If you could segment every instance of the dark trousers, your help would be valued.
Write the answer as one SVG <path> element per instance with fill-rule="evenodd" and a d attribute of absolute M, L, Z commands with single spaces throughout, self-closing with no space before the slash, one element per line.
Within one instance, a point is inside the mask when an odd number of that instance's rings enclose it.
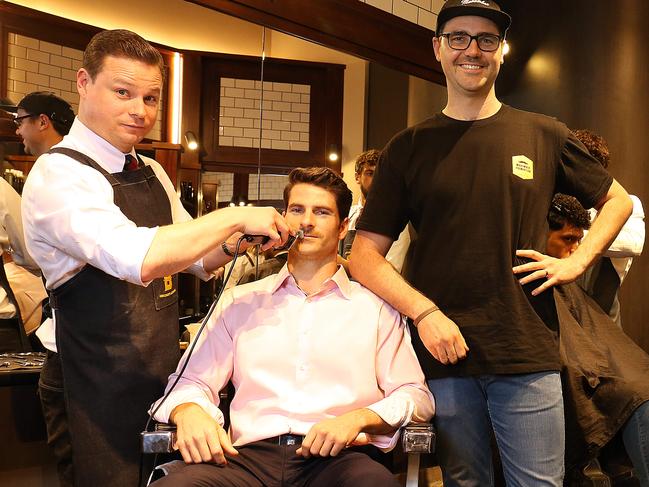
<path fill-rule="evenodd" d="M 384 466 L 373 460 L 367 454 L 351 449 L 343 450 L 337 457 L 303 459 L 294 454 L 299 445 L 284 446 L 275 444 L 266 439 L 237 448 L 239 455 L 227 457 L 228 463 L 224 468 L 213 464 L 190 464 L 152 484 L 158 487 L 188 487 L 192 486 L 209 487 L 384 487 L 400 486 L 394 476 Z"/>
<path fill-rule="evenodd" d="M 47 441 L 57 460 L 57 468 L 59 480 L 61 487 L 73 487 L 72 450 L 63 390 L 63 378 L 59 355 L 48 350 L 46 359 L 41 371 L 39 382 L 39 394 L 44 418 L 47 430 Z"/>

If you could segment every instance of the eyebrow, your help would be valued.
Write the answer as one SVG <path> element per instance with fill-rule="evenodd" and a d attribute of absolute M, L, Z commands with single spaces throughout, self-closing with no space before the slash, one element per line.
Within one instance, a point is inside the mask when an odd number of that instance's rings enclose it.
<path fill-rule="evenodd" d="M 127 78 L 120 76 L 113 78 L 113 83 L 116 84 L 123 85 L 130 88 L 131 87 L 137 87 L 137 84 L 131 81 Z M 147 89 L 156 93 L 161 93 L 161 86 L 157 86 L 154 88 L 147 88 Z"/>

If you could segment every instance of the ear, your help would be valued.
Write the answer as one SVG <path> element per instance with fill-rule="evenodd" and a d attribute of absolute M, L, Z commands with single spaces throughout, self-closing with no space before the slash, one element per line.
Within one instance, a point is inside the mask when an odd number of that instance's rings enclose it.
<path fill-rule="evenodd" d="M 77 73 L 77 88 L 79 95 L 83 98 L 86 93 L 88 84 L 92 84 L 92 80 L 88 72 L 84 68 L 80 68 Z"/>
<path fill-rule="evenodd" d="M 339 228 L 338 240 L 343 240 L 347 234 L 348 231 L 349 219 L 347 216 L 341 223 L 339 227 Z"/>
<path fill-rule="evenodd" d="M 355 174 L 355 180 L 357 184 L 360 184 L 360 178 L 361 174 Z"/>
<path fill-rule="evenodd" d="M 39 126 L 38 124 L 39 131 L 43 131 L 47 129 L 50 125 L 50 119 L 45 115 L 40 113 L 39 118 Z"/>
<path fill-rule="evenodd" d="M 439 38 L 434 36 L 432 40 L 433 44 L 434 54 L 437 61 L 441 62 L 440 52 L 440 48 L 441 44 Z"/>

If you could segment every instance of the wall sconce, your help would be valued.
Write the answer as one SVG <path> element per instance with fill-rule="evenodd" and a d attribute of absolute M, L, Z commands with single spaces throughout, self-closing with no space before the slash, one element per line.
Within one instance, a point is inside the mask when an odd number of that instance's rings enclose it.
<path fill-rule="evenodd" d="M 185 139 L 187 146 L 189 150 L 193 151 L 197 150 L 199 144 L 195 134 L 191 131 L 187 131 L 185 134 Z"/>
<path fill-rule="evenodd" d="M 253 206 L 254 205 L 250 202 L 249 202 L 247 198 L 242 196 L 236 196 L 231 199 L 231 200 L 228 205 L 230 207 L 234 207 L 238 206 L 240 207 L 249 206 Z"/>
<path fill-rule="evenodd" d="M 330 162 L 335 162 L 339 159 L 339 155 L 338 153 L 336 144 L 331 144 L 329 148 L 328 158 Z"/>

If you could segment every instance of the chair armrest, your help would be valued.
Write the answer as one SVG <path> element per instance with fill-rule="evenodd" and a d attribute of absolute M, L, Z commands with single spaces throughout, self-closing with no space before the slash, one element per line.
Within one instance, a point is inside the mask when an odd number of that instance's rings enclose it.
<path fill-rule="evenodd" d="M 402 429 L 401 438 L 403 451 L 406 453 L 429 453 L 434 451 L 436 436 L 432 423 L 410 423 Z"/>
<path fill-rule="evenodd" d="M 146 431 L 141 433 L 141 450 L 143 454 L 158 453 L 170 453 L 174 452 L 174 445 L 176 441 L 176 425 L 156 422 L 154 426 L 154 431 Z"/>

